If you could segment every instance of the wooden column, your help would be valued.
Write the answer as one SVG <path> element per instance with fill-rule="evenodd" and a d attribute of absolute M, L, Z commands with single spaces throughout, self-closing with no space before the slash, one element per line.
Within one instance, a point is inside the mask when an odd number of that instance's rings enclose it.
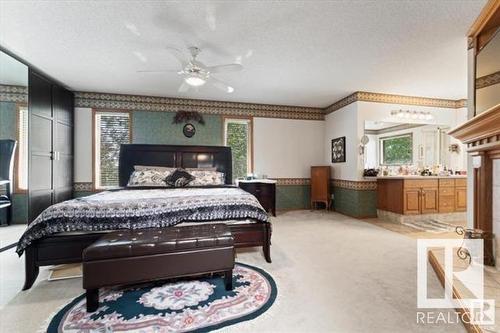
<path fill-rule="evenodd" d="M 491 235 L 493 234 L 492 201 L 493 167 L 492 160 L 487 152 L 480 152 L 473 155 L 474 179 L 474 228 L 483 230 L 485 232 Z M 484 244 L 484 264 L 492 266 L 495 265 L 493 253 L 493 239 L 485 239 Z"/>
<path fill-rule="evenodd" d="M 493 232 L 493 159 L 500 159 L 500 104 L 478 115 L 448 133 L 467 144 L 468 150 L 473 159 L 474 195 L 474 210 L 473 214 L 474 218 L 473 225 L 475 229 L 480 229 L 488 234 L 484 242 L 484 261 L 486 265 L 495 265 L 493 250 L 494 245 L 491 237 Z"/>

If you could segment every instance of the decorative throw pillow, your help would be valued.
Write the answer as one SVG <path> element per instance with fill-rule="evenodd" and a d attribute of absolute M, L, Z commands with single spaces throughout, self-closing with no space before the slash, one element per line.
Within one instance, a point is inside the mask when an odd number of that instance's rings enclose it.
<path fill-rule="evenodd" d="M 175 187 L 183 187 L 195 179 L 195 177 L 186 171 L 182 169 L 176 169 L 176 170 L 165 178 L 165 182 L 169 185 Z"/>
<path fill-rule="evenodd" d="M 127 187 L 166 187 L 167 185 L 164 179 L 172 172 L 152 169 L 144 169 L 142 170 L 138 170 L 134 171 L 130 177 L 128 182 Z"/>
<path fill-rule="evenodd" d="M 224 185 L 225 181 L 224 173 L 215 171 L 207 170 L 194 170 L 189 173 L 196 178 L 191 182 L 190 182 L 188 186 L 205 186 Z"/>

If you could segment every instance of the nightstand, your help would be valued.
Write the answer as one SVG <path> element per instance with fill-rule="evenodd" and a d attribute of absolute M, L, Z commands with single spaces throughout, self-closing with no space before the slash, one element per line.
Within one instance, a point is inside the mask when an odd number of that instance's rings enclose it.
<path fill-rule="evenodd" d="M 254 179 L 252 180 L 237 180 L 237 185 L 244 190 L 254 195 L 258 200 L 263 207 L 267 212 L 271 212 L 273 216 L 276 216 L 276 181 L 269 179 Z"/>

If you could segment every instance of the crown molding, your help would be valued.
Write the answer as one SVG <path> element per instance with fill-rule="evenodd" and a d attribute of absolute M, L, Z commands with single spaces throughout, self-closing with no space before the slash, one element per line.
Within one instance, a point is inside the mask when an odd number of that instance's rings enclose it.
<path fill-rule="evenodd" d="M 494 107 L 493 107 L 488 110 L 481 113 L 459 126 L 449 131 L 449 135 L 450 135 L 467 144 L 469 152 L 496 150 L 500 149 L 500 104 Z"/>
<path fill-rule="evenodd" d="M 80 107 L 142 111 L 176 112 L 179 111 L 194 111 L 205 114 L 215 114 L 233 116 L 247 116 L 273 118 L 302 119 L 309 120 L 324 120 L 324 110 L 321 108 L 260 104 L 216 101 L 159 97 L 114 94 L 86 92 L 75 92 L 75 106 Z"/>
<path fill-rule="evenodd" d="M 338 110 L 352 103 L 360 101 L 367 102 L 372 102 L 390 104 L 396 104 L 435 107 L 456 109 L 465 107 L 467 104 L 465 99 L 455 100 L 423 97 L 389 94 L 358 91 L 332 104 L 325 109 L 325 113 L 328 114 Z"/>
<path fill-rule="evenodd" d="M 500 83 L 500 71 L 497 71 L 497 72 L 480 77 L 476 79 L 476 89 L 480 89 L 483 88 Z"/>
<path fill-rule="evenodd" d="M 489 0 L 483 8 L 481 12 L 472 25 L 469 29 L 467 36 L 470 37 L 475 37 L 479 35 L 488 23 L 493 16 L 495 15 L 497 10 L 500 10 L 500 0 Z"/>

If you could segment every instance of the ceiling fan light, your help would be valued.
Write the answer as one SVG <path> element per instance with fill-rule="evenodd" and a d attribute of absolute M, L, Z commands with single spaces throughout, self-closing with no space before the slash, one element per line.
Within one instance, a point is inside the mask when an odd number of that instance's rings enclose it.
<path fill-rule="evenodd" d="M 196 76 L 189 76 L 184 79 L 186 83 L 192 86 L 197 87 L 204 85 L 206 82 L 206 80 L 200 77 Z"/>

